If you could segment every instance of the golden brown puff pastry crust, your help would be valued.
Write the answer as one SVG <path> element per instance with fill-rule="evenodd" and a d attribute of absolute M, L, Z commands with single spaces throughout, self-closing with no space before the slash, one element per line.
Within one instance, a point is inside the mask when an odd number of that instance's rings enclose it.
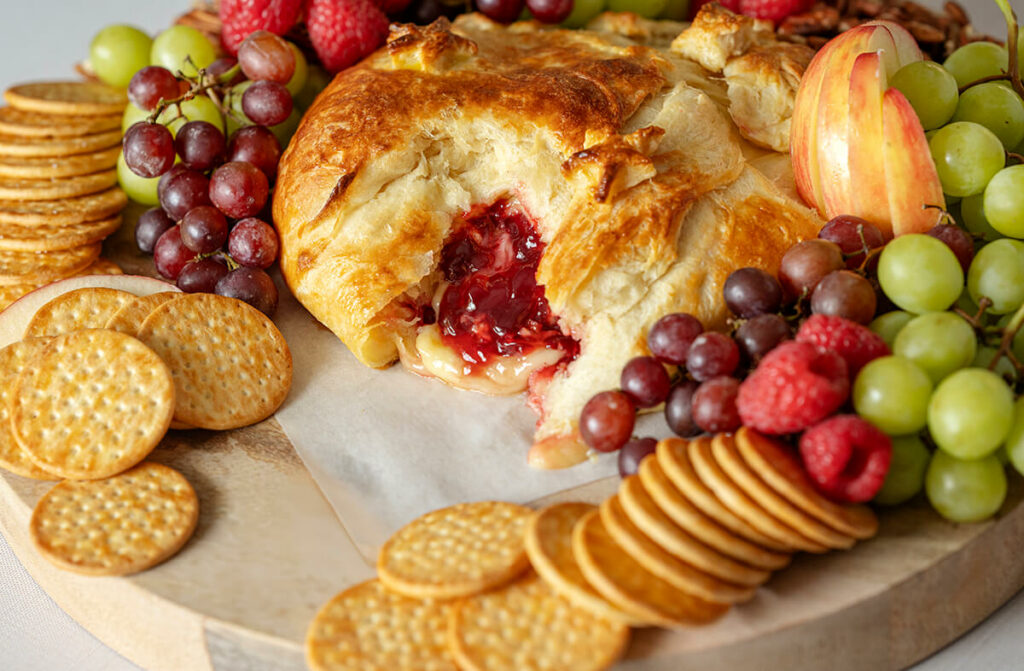
<path fill-rule="evenodd" d="M 428 27 L 394 26 L 386 46 L 356 66 L 340 73 L 310 108 L 281 162 L 273 215 L 281 234 L 283 275 L 298 299 L 367 365 L 381 367 L 394 362 L 411 326 L 397 306 L 428 297 L 438 281 L 437 265 L 445 241 L 470 207 L 509 198 L 534 222 L 546 246 L 537 275 L 562 329 L 581 341 L 580 357 L 532 391 L 539 412 L 538 438 L 573 436 L 580 408 L 595 391 L 616 386 L 622 363 L 643 351 L 645 330 L 659 317 L 670 311 L 690 311 L 712 326 L 725 323 L 719 290 L 729 271 L 748 264 L 773 269 L 784 250 L 798 239 L 813 236 L 822 222 L 747 163 L 745 145 L 725 111 L 724 86 L 696 64 L 613 33 L 545 29 L 531 22 L 502 27 L 479 15 L 465 15 L 450 26 L 443 20 Z"/>

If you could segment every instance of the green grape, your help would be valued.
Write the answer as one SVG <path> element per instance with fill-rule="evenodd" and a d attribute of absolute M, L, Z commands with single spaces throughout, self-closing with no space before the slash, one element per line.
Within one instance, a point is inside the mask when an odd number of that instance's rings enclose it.
<path fill-rule="evenodd" d="M 936 387 L 928 407 L 928 427 L 932 437 L 941 450 L 960 459 L 979 459 L 993 454 L 1005 440 L 1010 430 L 1013 416 L 1013 394 L 1002 378 L 990 371 L 977 368 L 969 368 L 952 373 Z"/>
<path fill-rule="evenodd" d="M 133 103 L 129 102 L 126 106 L 123 114 L 121 128 L 123 134 L 133 125 L 138 122 L 144 120 L 149 116 L 149 112 L 142 110 L 134 105 Z"/>
<path fill-rule="evenodd" d="M 988 369 L 992 362 L 998 352 L 996 348 L 982 346 L 978 348 L 977 354 L 970 367 L 977 368 Z M 994 372 L 1005 381 L 1009 384 L 1015 382 L 1017 378 L 1017 373 L 1014 366 L 1006 356 L 1002 356 L 996 365 Z"/>
<path fill-rule="evenodd" d="M 1024 238 L 1024 165 L 1015 165 L 1003 169 L 992 178 L 985 190 L 983 200 L 985 217 L 994 229 L 1009 237 Z"/>
<path fill-rule="evenodd" d="M 117 172 L 119 184 L 129 198 L 146 206 L 154 206 L 159 204 L 157 189 L 159 178 L 144 178 L 137 175 L 128 168 L 122 152 L 117 159 Z"/>
<path fill-rule="evenodd" d="M 574 0 L 573 8 L 570 14 L 562 23 L 563 26 L 570 28 L 581 28 L 603 11 L 606 9 L 606 0 Z"/>
<path fill-rule="evenodd" d="M 202 32 L 189 26 L 176 25 L 160 33 L 153 42 L 150 54 L 151 64 L 163 66 L 175 74 L 180 70 L 185 76 L 194 77 L 198 75 L 198 69 L 208 67 L 216 58 L 216 52 L 213 44 Z M 186 61 L 190 58 L 191 64 Z"/>
<path fill-rule="evenodd" d="M 889 86 L 897 89 L 904 94 L 916 112 L 925 130 L 937 129 L 946 124 L 953 116 L 957 109 L 959 97 L 956 80 L 945 68 L 931 61 L 919 61 L 908 64 L 897 71 L 889 81 Z"/>
<path fill-rule="evenodd" d="M 892 443 L 892 458 L 888 472 L 881 488 L 873 500 L 874 503 L 890 506 L 902 504 L 910 499 L 923 489 L 926 471 L 932 455 L 918 435 L 893 438 Z"/>
<path fill-rule="evenodd" d="M 892 347 L 893 354 L 911 360 L 927 373 L 935 384 L 955 371 L 970 365 L 975 358 L 977 347 L 977 338 L 973 327 L 957 314 L 950 312 L 936 312 L 915 317 L 899 332 Z"/>
<path fill-rule="evenodd" d="M 869 325 L 869 329 L 881 337 L 891 349 L 898 334 L 906 324 L 914 318 L 913 314 L 903 311 L 896 310 L 882 315 L 873 320 Z"/>
<path fill-rule="evenodd" d="M 954 306 L 969 315 L 976 315 L 978 312 L 978 306 L 974 302 L 970 295 L 969 291 L 965 287 L 963 291 Z"/>
<path fill-rule="evenodd" d="M 983 459 L 971 461 L 960 460 L 939 450 L 933 455 L 925 477 L 925 491 L 930 502 L 937 512 L 949 521 L 962 523 L 983 521 L 996 513 L 1004 502 L 1007 490 L 1007 480 L 1004 468 L 997 457 L 993 455 Z"/>
<path fill-rule="evenodd" d="M 1024 475 L 1024 397 L 1020 397 L 1015 404 L 1013 425 L 1007 439 L 1005 453 L 1009 461 L 1020 474 Z"/>
<path fill-rule="evenodd" d="M 224 118 L 216 103 L 204 95 L 200 95 L 180 103 L 180 109 L 174 105 L 169 106 L 163 110 L 157 118 L 158 122 L 167 126 L 174 136 L 183 125 L 189 121 L 202 120 L 211 123 L 223 132 L 225 125 Z M 128 102 L 122 120 L 122 133 L 135 123 L 147 119 L 151 114 L 138 108 L 133 104 Z"/>
<path fill-rule="evenodd" d="M 966 229 L 974 235 L 980 235 L 986 241 L 993 241 L 1006 237 L 991 226 L 984 214 L 984 192 L 976 195 L 964 198 L 961 202 L 961 219 Z"/>
<path fill-rule="evenodd" d="M 964 197 L 982 193 L 989 180 L 1005 166 L 1005 153 L 1002 143 L 996 135 L 982 125 L 970 122 L 954 122 L 938 130 L 928 143 L 944 192 L 954 196 Z"/>
<path fill-rule="evenodd" d="M 271 131 L 278 140 L 282 148 L 287 147 L 292 137 L 296 131 L 302 118 L 302 113 L 298 110 L 293 108 L 292 112 L 284 122 L 270 127 Z"/>
<path fill-rule="evenodd" d="M 659 19 L 663 19 L 679 21 L 686 21 L 689 15 L 690 5 L 690 0 L 667 0 L 665 7 L 658 16 Z"/>
<path fill-rule="evenodd" d="M 126 88 L 131 79 L 137 71 L 149 65 L 152 40 L 149 35 L 135 27 L 126 25 L 110 25 L 101 30 L 93 39 L 90 46 L 89 62 L 93 71 L 103 82 L 118 88 Z"/>
<path fill-rule="evenodd" d="M 853 386 L 852 397 L 855 410 L 862 417 L 886 433 L 893 436 L 907 435 L 919 432 L 927 424 L 927 410 L 933 387 L 931 380 L 921 368 L 907 359 L 896 356 L 887 356 L 873 360 L 860 371 Z"/>
<path fill-rule="evenodd" d="M 292 76 L 286 85 L 286 87 L 294 99 L 304 88 L 308 79 L 309 67 L 307 60 L 302 52 L 296 45 L 291 42 L 287 42 L 293 53 L 295 58 L 295 68 Z"/>
<path fill-rule="evenodd" d="M 964 282 L 963 271 L 956 257 L 948 246 L 936 238 L 922 234 L 908 234 L 896 238 L 885 246 L 880 256 L 878 268 L 878 279 L 883 292 L 901 309 L 917 314 L 947 310 L 961 294 Z"/>
<path fill-rule="evenodd" d="M 991 82 L 973 87 L 961 95 L 955 113 L 951 119 L 955 122 L 974 122 L 986 127 L 998 137 L 1006 150 L 1012 149 L 1024 139 L 1024 102 L 1012 89 L 995 82 Z"/>
<path fill-rule="evenodd" d="M 977 304 L 983 296 L 992 300 L 992 305 L 989 309 L 990 313 L 999 315 L 1013 312 L 1024 303 L 1024 242 L 1004 238 L 984 245 L 977 253 L 968 271 L 967 286 L 972 298 Z"/>
<path fill-rule="evenodd" d="M 668 0 L 608 0 L 607 10 L 614 12 L 632 12 L 645 18 L 652 19 L 657 17 L 664 9 Z"/>
<path fill-rule="evenodd" d="M 1008 70 L 1008 53 L 1003 47 L 989 42 L 973 42 L 959 48 L 945 61 L 944 66 L 955 78 L 959 88 L 986 77 L 1003 74 Z"/>
<path fill-rule="evenodd" d="M 318 65 L 312 64 L 308 66 L 308 74 L 306 84 L 295 98 L 294 101 L 295 106 L 303 110 L 309 109 L 317 95 L 331 82 L 332 76 L 328 72 Z"/>

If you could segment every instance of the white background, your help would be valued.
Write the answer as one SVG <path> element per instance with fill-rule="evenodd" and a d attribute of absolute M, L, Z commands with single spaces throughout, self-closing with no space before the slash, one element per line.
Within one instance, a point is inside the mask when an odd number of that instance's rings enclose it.
<path fill-rule="evenodd" d="M 187 9 L 187 0 L 0 0 L 0 86 L 38 78 L 72 77 L 72 64 L 86 56 L 93 33 L 109 23 L 132 23 L 150 32 L 158 31 Z M 32 580 L 0 536 L 0 671 L 139 671 L 137 667 L 103 645 L 69 618 Z M 961 640 L 917 667 L 914 671 L 999 671 L 1024 668 L 1024 594 L 1020 596 Z M 978 24 L 1001 36 L 1003 30 L 995 6 L 987 0 L 964 1 Z M 937 6 L 942 2 L 924 0 L 923 4 Z M 1024 9 L 1015 1 L 1018 12 Z"/>

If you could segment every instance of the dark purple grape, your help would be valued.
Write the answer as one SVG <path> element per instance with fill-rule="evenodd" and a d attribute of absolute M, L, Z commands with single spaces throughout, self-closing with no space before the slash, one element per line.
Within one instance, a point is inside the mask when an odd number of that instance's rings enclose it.
<path fill-rule="evenodd" d="M 279 246 L 279 240 L 276 232 L 273 227 L 262 220 L 255 218 L 247 218 L 237 222 L 230 232 L 228 239 L 228 253 L 237 263 L 244 266 L 265 269 L 274 263 L 277 257 Z"/>
<path fill-rule="evenodd" d="M 176 221 L 180 221 L 188 211 L 201 206 L 210 204 L 209 193 L 209 179 L 200 172 L 186 169 L 167 172 L 161 179 L 161 183 L 157 185 L 160 203 L 169 216 Z"/>
<path fill-rule="evenodd" d="M 755 364 L 779 344 L 792 336 L 791 329 L 784 318 L 776 314 L 763 314 L 746 321 L 735 331 L 734 338 L 741 353 L 749 363 Z"/>
<path fill-rule="evenodd" d="M 723 287 L 723 294 L 727 307 L 738 317 L 746 319 L 762 314 L 778 312 L 781 307 L 783 298 L 782 287 L 773 276 L 762 270 L 755 268 L 741 268 L 730 274 Z"/>
<path fill-rule="evenodd" d="M 693 419 L 695 424 L 706 432 L 711 433 L 729 432 L 737 430 L 742 425 L 736 404 L 736 399 L 739 391 L 740 383 L 737 379 L 729 377 L 717 377 L 702 383 L 693 396 Z"/>
<path fill-rule="evenodd" d="M 198 120 L 188 122 L 179 129 L 175 141 L 176 150 L 184 165 L 190 169 L 202 172 L 209 170 L 224 160 L 226 149 L 226 140 L 221 130 L 209 122 Z"/>
<path fill-rule="evenodd" d="M 673 313 L 660 318 L 650 329 L 647 336 L 647 344 L 654 357 L 665 363 L 676 365 L 683 365 L 692 343 L 704 330 L 703 326 L 697 318 L 685 313 Z"/>
<path fill-rule="evenodd" d="M 179 82 L 171 72 L 165 68 L 158 66 L 146 66 L 135 73 L 128 84 L 127 93 L 129 99 L 135 106 L 144 111 L 151 111 L 155 109 L 161 99 L 166 100 L 178 99 L 180 88 Z"/>
<path fill-rule="evenodd" d="M 161 235 L 154 248 L 154 261 L 157 271 L 164 277 L 171 280 L 176 280 L 184 266 L 190 261 L 195 258 L 196 254 L 182 243 L 179 226 L 174 226 Z"/>
<path fill-rule="evenodd" d="M 282 152 L 279 142 L 274 134 L 264 126 L 247 126 L 238 130 L 232 135 L 227 150 L 228 161 L 237 162 L 247 162 L 253 164 L 265 174 L 269 182 L 273 182 L 276 178 L 279 160 Z"/>
<path fill-rule="evenodd" d="M 515 22 L 522 13 L 524 6 L 523 0 L 477 0 L 476 5 L 476 9 L 491 19 L 497 22 L 507 24 Z"/>
<path fill-rule="evenodd" d="M 248 78 L 254 81 L 266 80 L 283 85 L 288 83 L 294 73 L 296 62 L 294 53 L 288 43 L 276 34 L 266 30 L 258 30 L 248 35 L 238 49 L 238 60 L 242 70 Z"/>
<path fill-rule="evenodd" d="M 621 373 L 620 382 L 623 391 L 631 397 L 637 407 L 642 408 L 648 408 L 653 407 L 663 402 L 667 396 L 671 385 L 669 376 L 662 363 L 652 357 L 637 357 L 632 359 L 626 364 Z"/>
<path fill-rule="evenodd" d="M 279 124 L 285 121 L 291 113 L 293 105 L 291 94 L 283 84 L 271 81 L 257 81 L 245 90 L 242 97 L 242 108 L 245 115 L 256 124 L 271 126 Z"/>
<path fill-rule="evenodd" d="M 728 335 L 718 332 L 705 332 L 695 339 L 689 350 L 686 362 L 686 367 L 691 376 L 698 381 L 704 381 L 713 378 L 732 374 L 739 364 L 739 351 L 736 343 Z"/>
<path fill-rule="evenodd" d="M 176 283 L 179 289 L 187 293 L 213 293 L 219 280 L 229 273 L 227 265 L 223 260 L 216 257 L 206 257 L 188 262 L 182 269 Z"/>
<path fill-rule="evenodd" d="M 227 57 L 223 57 L 216 60 L 206 68 L 207 74 L 213 77 L 219 77 L 229 71 L 237 65 L 237 61 L 233 58 Z M 225 86 L 233 86 L 240 83 L 245 80 L 245 75 L 239 70 L 231 79 L 230 81 L 222 82 Z"/>
<path fill-rule="evenodd" d="M 204 205 L 190 210 L 183 218 L 180 225 L 181 230 L 180 235 L 184 245 L 198 254 L 210 254 L 220 249 L 227 239 L 229 230 L 227 220 L 219 210 L 211 205 Z"/>
<path fill-rule="evenodd" d="M 975 254 L 974 244 L 970 235 L 958 226 L 947 224 L 940 224 L 927 231 L 927 235 L 934 237 L 942 241 L 954 252 L 966 276 Z"/>
<path fill-rule="evenodd" d="M 700 434 L 702 430 L 694 423 L 692 413 L 692 403 L 693 395 L 701 384 L 691 380 L 685 380 L 672 388 L 665 403 L 664 414 L 668 426 L 675 434 L 684 437 L 692 437 Z"/>
<path fill-rule="evenodd" d="M 164 232 L 174 227 L 175 223 L 161 207 L 155 207 L 141 214 L 136 223 L 135 234 L 136 244 L 140 251 L 147 254 L 152 254 L 157 241 Z"/>
<path fill-rule="evenodd" d="M 622 478 L 628 477 L 637 473 L 641 462 L 644 458 L 655 453 L 657 445 L 657 440 L 650 437 L 632 439 L 625 444 L 620 451 L 618 457 L 618 467 L 619 473 Z"/>
<path fill-rule="evenodd" d="M 844 268 L 845 264 L 841 249 L 836 243 L 816 239 L 802 242 L 790 248 L 784 255 L 780 263 L 779 280 L 783 288 L 790 297 L 798 299 L 809 295 L 820 280 L 830 272 Z"/>
<path fill-rule="evenodd" d="M 877 307 L 877 299 L 874 287 L 862 276 L 850 270 L 839 270 L 826 275 L 818 284 L 812 293 L 811 304 L 811 313 L 837 316 L 866 325 L 874 319 Z"/>
<path fill-rule="evenodd" d="M 222 165 L 213 172 L 210 183 L 210 201 L 229 217 L 239 219 L 257 215 L 267 202 L 269 193 L 269 183 L 264 173 L 251 163 L 233 161 Z"/>
<path fill-rule="evenodd" d="M 536 20 L 542 23 L 555 24 L 561 23 L 571 14 L 574 4 L 574 0 L 526 0 L 526 5 Z"/>
<path fill-rule="evenodd" d="M 446 6 L 438 0 L 420 0 L 417 2 L 413 2 L 406 10 L 404 17 L 410 22 L 421 25 L 428 25 L 443 15 L 445 15 Z"/>
<path fill-rule="evenodd" d="M 884 246 L 885 238 L 879 229 L 869 222 L 861 218 L 850 215 L 840 215 L 829 221 L 820 231 L 818 237 L 837 244 L 846 258 L 846 266 L 850 269 L 855 269 L 860 267 L 866 256 L 865 249 L 872 250 Z"/>
<path fill-rule="evenodd" d="M 174 138 L 167 128 L 159 124 L 142 121 L 134 124 L 126 132 L 123 139 L 123 154 L 126 165 L 134 174 L 146 178 L 159 177 L 171 168 L 175 160 Z"/>
<path fill-rule="evenodd" d="M 273 315 L 276 310 L 278 302 L 278 291 L 269 275 L 262 270 L 253 268 L 240 267 L 231 271 L 218 281 L 214 292 L 223 296 L 237 299 L 247 303 L 269 317 Z"/>
<path fill-rule="evenodd" d="M 630 438 L 635 423 L 636 409 L 630 397 L 621 390 L 602 392 L 591 398 L 584 407 L 580 415 L 579 428 L 582 439 L 592 449 L 602 452 L 610 452 L 620 449 Z"/>

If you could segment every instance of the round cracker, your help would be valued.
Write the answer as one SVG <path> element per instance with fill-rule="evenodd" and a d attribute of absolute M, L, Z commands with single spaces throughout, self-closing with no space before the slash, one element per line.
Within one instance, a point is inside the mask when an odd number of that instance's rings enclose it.
<path fill-rule="evenodd" d="M 644 489 L 651 497 L 659 509 L 679 526 L 685 529 L 703 543 L 725 555 L 756 568 L 771 571 L 778 570 L 788 565 L 792 555 L 770 551 L 729 532 L 701 511 L 675 488 L 665 474 L 656 457 L 642 460 L 638 473 Z"/>
<path fill-rule="evenodd" d="M 0 222 L 24 226 L 41 225 L 64 225 L 109 218 L 121 212 L 127 205 L 128 198 L 120 188 L 115 187 L 93 194 L 72 198 L 49 201 L 10 201 L 0 200 Z"/>
<path fill-rule="evenodd" d="M 366 671 L 372 669 L 395 671 L 458 671 L 446 643 L 448 621 L 452 608 L 450 604 L 404 597 L 388 590 L 376 579 L 353 586 L 337 595 L 321 608 L 312 621 L 306 635 L 306 658 L 309 668 L 314 671 Z"/>
<path fill-rule="evenodd" d="M 135 573 L 155 566 L 178 552 L 192 535 L 198 519 L 198 501 L 195 491 L 185 478 L 172 468 L 152 462 L 145 462 L 121 474 L 103 480 L 62 482 L 45 494 L 37 503 L 30 522 L 30 532 L 33 543 L 44 557 L 59 567 L 81 574 L 111 576 Z"/>
<path fill-rule="evenodd" d="M 39 467 L 17 443 L 10 428 L 9 411 L 14 384 L 21 372 L 33 363 L 49 342 L 48 338 L 22 340 L 0 350 L 0 466 L 12 472 L 25 477 L 43 480 L 56 480 L 56 476 Z"/>
<path fill-rule="evenodd" d="M 533 513 L 529 508 L 506 502 L 484 501 L 459 504 L 427 513 L 402 527 L 381 547 L 377 562 L 378 577 L 385 586 L 397 593 L 416 598 L 436 598 L 447 599 L 472 595 L 508 583 L 530 567 L 524 544 L 524 531 Z"/>
<path fill-rule="evenodd" d="M 124 271 L 114 262 L 108 259 L 102 258 L 97 258 L 93 263 L 83 270 L 75 274 L 75 276 L 102 275 L 123 275 Z"/>
<path fill-rule="evenodd" d="M 124 91 L 98 82 L 66 81 L 54 81 L 52 82 L 33 82 L 16 85 L 6 90 L 3 96 L 8 104 L 17 109 L 47 114 L 68 115 L 113 115 L 122 113 L 128 101 Z"/>
<path fill-rule="evenodd" d="M 448 642 L 459 668 L 465 671 L 523 671 L 531 669 L 571 669 L 575 671 L 600 671 L 613 665 L 623 655 L 629 640 L 629 627 L 596 616 L 588 610 L 578 608 L 555 592 L 535 575 L 530 575 L 502 589 L 458 602 L 450 619 Z"/>
<path fill-rule="evenodd" d="M 643 626 L 641 622 L 615 607 L 597 593 L 584 577 L 572 553 L 572 530 L 578 520 L 596 508 L 591 504 L 575 502 L 565 502 L 551 505 L 534 513 L 527 527 L 525 538 L 525 546 L 529 560 L 537 573 L 556 592 L 578 607 L 588 610 L 601 617 L 630 626 Z"/>
<path fill-rule="evenodd" d="M 11 285 L 0 285 L 0 312 L 25 295 L 39 287 L 34 284 L 13 284 Z"/>
<path fill-rule="evenodd" d="M 101 250 L 101 243 L 96 243 L 69 249 L 39 252 L 0 250 L 0 285 L 19 284 L 33 284 L 40 285 L 75 274 L 88 268 L 98 257 Z"/>
<path fill-rule="evenodd" d="M 869 539 L 877 533 L 879 524 L 877 516 L 869 507 L 861 505 L 839 505 L 821 496 L 814 488 L 802 467 L 784 446 L 748 428 L 742 428 L 736 435 L 736 446 L 749 467 L 759 474 L 764 481 L 782 496 L 822 522 L 843 533 L 858 539 Z"/>
<path fill-rule="evenodd" d="M 696 568 L 722 580 L 741 586 L 758 586 L 767 581 L 771 574 L 767 571 L 751 567 L 736 561 L 714 550 L 693 537 L 688 530 L 678 526 L 658 507 L 645 489 L 637 476 L 630 476 L 620 484 L 619 497 L 623 510 L 631 522 L 666 551 Z"/>
<path fill-rule="evenodd" d="M 45 285 L 48 281 L 37 283 L 0 285 L 0 311 L 26 294 Z M 98 258 L 86 268 L 73 274 L 73 276 L 100 275 L 120 275 L 125 273 L 114 263 L 106 259 Z"/>
<path fill-rule="evenodd" d="M 61 157 L 93 152 L 120 145 L 121 135 L 120 129 L 116 129 L 93 134 L 68 138 L 58 137 L 54 138 L 34 137 L 25 137 L 0 133 L 0 155 L 24 157 Z"/>
<path fill-rule="evenodd" d="M 19 376 L 11 404 L 11 425 L 16 441 L 41 468 L 68 479 L 95 479 L 108 477 L 124 471 L 145 459 L 166 433 L 174 411 L 174 386 L 169 369 L 154 352 L 134 338 L 110 330 L 90 329 L 56 336 L 30 367 Z"/>
<path fill-rule="evenodd" d="M 86 195 L 103 191 L 117 184 L 116 170 L 110 169 L 92 174 L 56 179 L 31 179 L 0 177 L 0 199 L 15 200 L 55 200 Z"/>
<path fill-rule="evenodd" d="M 118 215 L 107 219 L 67 224 L 24 226 L 0 223 L 0 250 L 23 251 L 49 251 L 73 248 L 102 241 L 118 230 L 122 222 L 122 217 Z"/>
<path fill-rule="evenodd" d="M 171 369 L 177 393 L 176 421 L 198 428 L 224 430 L 250 425 L 268 417 L 282 404 L 290 389 L 292 376 L 292 359 L 287 343 L 273 322 L 261 312 L 241 301 L 212 294 L 196 293 L 180 295 L 153 310 L 140 329 L 138 337 L 160 355 Z"/>
<path fill-rule="evenodd" d="M 95 152 L 65 157 L 0 157 L 0 178 L 41 180 L 88 175 L 115 167 L 120 148 L 116 146 Z"/>
<path fill-rule="evenodd" d="M 104 327 L 105 328 L 121 332 L 135 337 L 145 320 L 157 307 L 179 295 L 175 292 L 161 292 L 144 296 L 135 296 L 110 317 Z M 172 428 L 180 428 L 172 422 Z"/>
<path fill-rule="evenodd" d="M 619 608 L 652 625 L 674 628 L 707 623 L 724 615 L 730 606 L 722 604 L 713 604 L 676 588 L 648 571 L 619 547 L 605 528 L 598 511 L 592 511 L 579 520 L 573 531 L 573 552 L 584 575 L 595 589 Z"/>
<path fill-rule="evenodd" d="M 122 121 L 122 115 L 116 114 L 101 116 L 80 116 L 58 115 L 23 110 L 4 105 L 0 110 L 0 133 L 24 136 L 63 137 L 72 137 L 107 131 L 120 128 Z"/>
<path fill-rule="evenodd" d="M 85 329 L 103 329 L 112 316 L 136 297 L 131 293 L 114 289 L 99 287 L 86 287 L 61 294 L 39 308 L 28 324 L 24 337 L 36 337 L 53 336 Z"/>

